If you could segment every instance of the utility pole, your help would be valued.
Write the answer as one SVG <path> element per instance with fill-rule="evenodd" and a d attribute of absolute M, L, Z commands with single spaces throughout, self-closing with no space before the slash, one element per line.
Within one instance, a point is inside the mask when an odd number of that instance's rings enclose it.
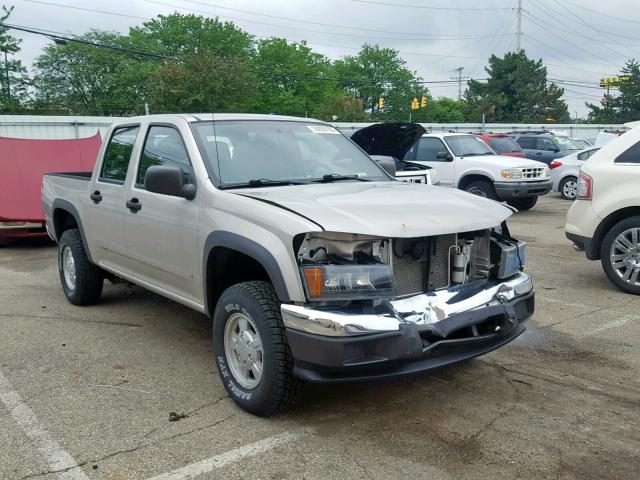
<path fill-rule="evenodd" d="M 458 100 L 461 100 L 462 96 L 462 81 L 465 80 L 469 79 L 469 77 L 463 77 L 462 74 L 462 70 L 465 68 L 462 66 L 458 68 L 453 70 L 453 71 L 459 73 L 454 77 L 450 77 L 450 78 L 458 81 Z"/>
<path fill-rule="evenodd" d="M 523 33 L 522 30 L 522 14 L 523 10 L 522 5 L 522 0 L 518 0 L 517 9 L 517 22 L 516 45 L 516 53 L 520 53 L 522 50 L 522 37 Z"/>

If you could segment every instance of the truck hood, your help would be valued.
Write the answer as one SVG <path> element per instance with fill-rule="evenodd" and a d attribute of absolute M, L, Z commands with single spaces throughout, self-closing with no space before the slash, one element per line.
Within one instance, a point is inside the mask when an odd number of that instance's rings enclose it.
<path fill-rule="evenodd" d="M 371 125 L 355 132 L 351 138 L 354 142 L 370 155 L 381 155 L 390 156 L 402 160 L 407 153 L 426 131 L 423 127 L 418 124 L 406 123 L 385 123 Z"/>
<path fill-rule="evenodd" d="M 283 208 L 312 220 L 327 231 L 400 238 L 431 236 L 490 228 L 498 225 L 511 215 L 511 210 L 497 202 L 451 188 L 394 182 L 340 182 L 340 183 L 274 187 L 233 191 L 233 193 L 245 196 Z"/>

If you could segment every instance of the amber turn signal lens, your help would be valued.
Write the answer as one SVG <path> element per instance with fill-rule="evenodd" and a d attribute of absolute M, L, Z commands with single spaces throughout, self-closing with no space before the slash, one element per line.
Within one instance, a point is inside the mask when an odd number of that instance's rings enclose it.
<path fill-rule="evenodd" d="M 324 273 L 322 268 L 313 267 L 311 268 L 303 268 L 308 293 L 310 297 L 318 297 L 322 296 L 324 283 Z"/>

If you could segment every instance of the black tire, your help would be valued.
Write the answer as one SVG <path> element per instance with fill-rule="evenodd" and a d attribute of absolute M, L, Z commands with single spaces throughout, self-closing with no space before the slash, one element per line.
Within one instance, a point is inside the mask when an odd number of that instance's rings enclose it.
<path fill-rule="evenodd" d="M 66 298 L 73 304 L 81 306 L 96 304 L 100 299 L 103 287 L 104 279 L 103 271 L 90 261 L 85 250 L 81 235 L 78 229 L 69 229 L 64 232 L 61 237 L 58 244 L 58 266 L 61 284 Z M 66 249 L 69 249 L 73 258 L 75 277 L 75 285 L 70 285 L 65 278 L 63 266 L 63 257 Z"/>
<path fill-rule="evenodd" d="M 497 200 L 497 196 L 495 190 L 493 186 L 489 181 L 479 180 L 475 180 L 466 185 L 463 189 L 467 192 L 493 200 Z"/>
<path fill-rule="evenodd" d="M 259 416 L 268 416 L 282 411 L 293 404 L 300 396 L 302 382 L 293 375 L 293 358 L 287 340 L 285 328 L 282 321 L 280 310 L 280 303 L 271 284 L 263 281 L 250 281 L 229 287 L 221 296 L 216 306 L 213 321 L 213 341 L 218 371 L 225 388 L 236 404 L 245 410 Z M 263 370 L 258 384 L 250 389 L 243 387 L 234 376 L 225 352 L 224 338 L 226 324 L 234 313 L 241 313 L 247 316 L 255 326 L 261 340 L 263 349 Z"/>
<path fill-rule="evenodd" d="M 607 233 L 603 239 L 600 252 L 602 266 L 605 273 L 611 282 L 622 291 L 628 293 L 636 295 L 640 295 L 640 285 L 635 285 L 626 281 L 619 276 L 612 264 L 610 256 L 611 247 L 618 236 L 623 232 L 631 228 L 640 228 L 640 216 L 635 216 L 623 220 L 614 225 Z M 640 277 L 636 281 L 640 281 Z"/>
<path fill-rule="evenodd" d="M 567 183 L 571 182 L 575 182 L 577 186 L 578 179 L 574 176 L 569 176 L 562 179 L 558 186 L 558 191 L 563 199 L 570 200 L 575 200 L 577 194 L 573 194 L 573 196 L 565 194 L 564 190 Z"/>
<path fill-rule="evenodd" d="M 509 200 L 508 203 L 520 211 L 524 211 L 529 210 L 535 206 L 538 200 L 539 196 L 532 196 L 530 197 L 526 197 Z"/>

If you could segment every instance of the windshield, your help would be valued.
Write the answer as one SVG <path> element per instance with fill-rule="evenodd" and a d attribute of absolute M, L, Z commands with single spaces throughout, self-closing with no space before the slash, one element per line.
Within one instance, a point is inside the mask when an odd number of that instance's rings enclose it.
<path fill-rule="evenodd" d="M 521 148 L 513 138 L 507 136 L 503 137 L 489 137 L 489 143 L 491 147 L 495 152 L 499 153 L 506 153 L 521 152 L 522 150 Z"/>
<path fill-rule="evenodd" d="M 466 156 L 489 155 L 493 155 L 495 154 L 484 142 L 473 135 L 453 135 L 451 136 L 445 136 L 444 138 L 455 156 L 459 157 Z"/>
<path fill-rule="evenodd" d="M 581 150 L 585 148 L 570 138 L 566 136 L 554 136 L 559 145 L 562 150 Z"/>
<path fill-rule="evenodd" d="M 214 122 L 210 121 L 194 123 L 192 127 L 203 158 L 222 185 L 266 184 L 289 183 L 296 184 L 316 181 L 359 180 L 385 181 L 390 179 L 379 166 L 353 143 L 329 125 L 308 122 L 266 120 L 227 120 Z"/>

